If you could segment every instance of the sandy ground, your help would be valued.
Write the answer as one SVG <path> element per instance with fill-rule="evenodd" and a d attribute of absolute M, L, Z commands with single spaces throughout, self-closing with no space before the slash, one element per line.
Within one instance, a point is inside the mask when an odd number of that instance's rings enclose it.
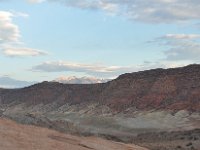
<path fill-rule="evenodd" d="M 148 150 L 131 144 L 126 144 L 104 140 L 99 138 L 91 137 L 80 137 L 69 135 L 63 134 L 49 129 L 38 127 L 33 126 L 21 125 L 9 120 L 4 119 L 0 119 L 0 150 L 69 150 L 123 150 Z"/>

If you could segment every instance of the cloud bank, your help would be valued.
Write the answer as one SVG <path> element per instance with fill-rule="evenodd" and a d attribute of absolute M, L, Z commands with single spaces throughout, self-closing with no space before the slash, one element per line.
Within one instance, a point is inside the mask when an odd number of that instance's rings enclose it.
<path fill-rule="evenodd" d="M 185 22 L 193 20 L 200 20 L 200 1 L 198 0 L 27 0 L 30 2 L 39 3 L 43 1 L 54 2 L 58 2 L 68 7 L 72 7 L 77 8 L 91 10 L 101 10 L 110 13 L 122 16 L 124 16 L 132 20 L 136 20 L 144 22 L 153 23 L 176 23 Z"/>
<path fill-rule="evenodd" d="M 88 75 L 97 76 L 101 77 L 102 76 L 114 76 L 128 71 L 128 72 L 132 70 L 134 68 L 130 67 L 112 66 L 106 66 L 98 64 L 89 64 L 75 63 L 63 61 L 54 61 L 56 62 L 51 61 L 49 62 L 45 62 L 36 66 L 35 65 L 32 69 L 33 71 L 50 72 L 75 72 L 84 73 Z"/>
<path fill-rule="evenodd" d="M 38 65 L 32 67 L 31 70 L 32 71 L 45 72 L 52 73 L 74 72 L 83 73 L 89 76 L 93 76 L 103 78 L 111 78 L 116 77 L 124 73 L 128 73 L 133 72 L 145 70 L 155 68 L 169 68 L 178 67 L 186 65 L 185 63 L 181 62 L 171 61 L 149 62 L 144 62 L 144 63 L 140 65 L 126 66 L 107 66 L 100 64 L 85 64 L 73 62 L 61 61 L 51 61 L 49 62 L 45 62 Z"/>
<path fill-rule="evenodd" d="M 166 60 L 171 61 L 188 61 L 199 62 L 200 60 L 199 58 L 200 54 L 200 34 L 168 34 L 161 37 L 157 38 L 152 42 L 154 42 L 160 45 L 167 47 L 167 50 L 164 51 L 164 55 L 166 56 Z"/>

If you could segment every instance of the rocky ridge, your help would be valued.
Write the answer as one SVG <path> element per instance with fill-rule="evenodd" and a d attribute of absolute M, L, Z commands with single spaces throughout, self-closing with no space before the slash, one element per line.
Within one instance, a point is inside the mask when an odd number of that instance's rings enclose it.
<path fill-rule="evenodd" d="M 117 111 L 121 112 L 125 111 L 129 108 L 133 107 L 138 110 L 150 110 L 154 109 L 159 110 L 174 110 L 172 111 L 185 110 L 192 111 L 192 112 L 200 110 L 200 65 L 191 65 L 186 67 L 171 69 L 157 69 L 126 74 L 120 76 L 116 79 L 106 83 L 88 85 L 84 84 L 83 85 L 77 84 L 64 84 L 53 82 L 45 82 L 34 85 L 26 88 L 20 89 L 7 90 L 3 89 L 0 90 L 0 101 L 1 105 L 13 103 L 17 104 L 20 103 L 24 103 L 28 105 L 48 104 L 56 102 L 57 106 L 55 107 L 60 107 L 67 103 L 70 105 L 78 104 L 91 103 L 107 106 L 113 111 Z"/>

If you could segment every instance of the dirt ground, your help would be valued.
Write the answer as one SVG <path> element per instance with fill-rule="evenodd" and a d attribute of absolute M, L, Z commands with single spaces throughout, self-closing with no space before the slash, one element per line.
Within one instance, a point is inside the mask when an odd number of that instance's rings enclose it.
<path fill-rule="evenodd" d="M 21 125 L 9 120 L 4 119 L 0 119 L 0 149 L 3 150 L 69 150 L 123 150 L 146 150 L 148 149 L 144 148 L 131 144 L 124 144 L 119 142 L 115 142 L 98 138 L 92 137 L 80 137 L 59 133 L 59 132 L 44 128 L 27 125 Z"/>

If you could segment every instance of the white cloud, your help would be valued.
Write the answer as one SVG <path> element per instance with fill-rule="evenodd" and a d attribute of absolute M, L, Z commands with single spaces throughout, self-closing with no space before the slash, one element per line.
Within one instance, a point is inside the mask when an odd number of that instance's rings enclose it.
<path fill-rule="evenodd" d="M 21 37 L 19 29 L 17 25 L 13 23 L 13 17 L 19 16 L 23 17 L 27 17 L 28 15 L 24 13 L 18 12 L 12 12 L 4 11 L 0 11 L 0 50 L 7 56 L 36 56 L 43 55 L 47 54 L 47 53 L 40 50 L 29 48 L 24 46 L 20 40 L 20 36 Z"/>
<path fill-rule="evenodd" d="M 12 47 L 6 47 L 8 48 L 4 48 L 3 53 L 7 56 L 12 56 L 10 57 L 15 56 L 13 57 L 20 56 L 36 56 L 43 55 L 47 55 L 47 53 L 40 50 L 28 48 L 24 48 L 22 47 L 18 48 L 14 47 L 16 48 Z"/>
<path fill-rule="evenodd" d="M 33 67 L 32 70 L 34 71 L 51 72 L 79 72 L 84 73 L 88 75 L 97 76 L 101 77 L 104 76 L 111 76 L 118 75 L 125 72 L 131 72 L 135 70 L 136 69 L 131 67 L 113 66 L 106 66 L 98 64 L 86 64 L 67 62 L 61 61 L 58 61 L 54 62 L 45 62 L 39 65 Z"/>
<path fill-rule="evenodd" d="M 20 34 L 17 24 L 16 26 L 12 21 L 13 14 L 9 12 L 4 11 L 0 11 L 0 43 L 7 42 L 17 42 L 19 40 Z"/>
<path fill-rule="evenodd" d="M 198 0 L 47 0 L 45 1 L 54 2 L 59 2 L 69 7 L 74 7 L 83 9 L 98 10 L 102 10 L 107 12 L 111 12 L 116 14 L 128 17 L 130 19 L 153 23 L 166 23 L 183 22 L 191 20 L 200 20 L 200 1 Z M 34 2 L 42 2 L 39 0 L 31 0 Z"/>
<path fill-rule="evenodd" d="M 44 0 L 27 0 L 28 2 L 33 3 L 40 3 L 46 1 Z"/>
<path fill-rule="evenodd" d="M 196 39 L 200 38 L 200 34 L 168 34 L 162 37 L 160 38 L 167 39 Z"/>

